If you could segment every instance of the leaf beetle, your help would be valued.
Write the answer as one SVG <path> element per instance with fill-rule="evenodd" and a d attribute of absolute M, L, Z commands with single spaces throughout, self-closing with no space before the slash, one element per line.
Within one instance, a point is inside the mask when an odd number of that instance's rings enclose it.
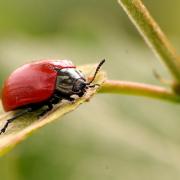
<path fill-rule="evenodd" d="M 88 82 L 86 78 L 81 71 L 77 69 L 75 65 L 71 61 L 67 60 L 49 60 L 42 60 L 23 65 L 14 71 L 7 79 L 4 83 L 2 91 L 2 104 L 5 111 L 20 110 L 12 118 L 8 119 L 3 127 L 0 131 L 0 134 L 4 133 L 10 123 L 19 117 L 27 113 L 32 112 L 45 106 L 47 107 L 39 116 L 45 115 L 48 111 L 52 110 L 53 106 L 59 102 L 64 99 L 71 101 L 76 100 L 71 95 L 76 95 L 81 98 L 85 93 L 88 88 L 92 88 L 99 84 L 92 84 L 100 68 L 106 60 L 102 60 L 98 65 L 92 79 Z"/>

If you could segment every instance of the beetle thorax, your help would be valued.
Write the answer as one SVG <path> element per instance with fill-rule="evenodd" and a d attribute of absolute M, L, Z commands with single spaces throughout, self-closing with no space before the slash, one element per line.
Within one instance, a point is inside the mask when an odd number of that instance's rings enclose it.
<path fill-rule="evenodd" d="M 56 90 L 60 93 L 67 95 L 72 95 L 76 94 L 80 96 L 82 96 L 84 94 L 86 86 L 86 81 L 84 75 L 78 70 L 74 68 L 63 68 L 65 69 L 58 70 L 58 73 L 56 83 Z"/>

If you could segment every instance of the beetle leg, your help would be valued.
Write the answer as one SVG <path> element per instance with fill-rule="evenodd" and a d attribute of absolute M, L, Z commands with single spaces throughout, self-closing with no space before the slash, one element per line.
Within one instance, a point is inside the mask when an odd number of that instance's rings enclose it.
<path fill-rule="evenodd" d="M 46 105 L 49 107 L 38 115 L 38 118 L 40 118 L 46 114 L 53 109 L 53 104 L 51 102 Z"/>
<path fill-rule="evenodd" d="M 9 124 L 13 122 L 13 121 L 27 113 L 32 111 L 34 109 L 30 107 L 27 108 L 21 111 L 16 113 L 12 118 L 8 119 L 3 127 L 0 131 L 0 136 L 3 132 L 4 134 Z"/>
<path fill-rule="evenodd" d="M 74 102 L 75 100 L 75 98 L 73 97 L 65 97 L 65 99 L 71 102 Z"/>
<path fill-rule="evenodd" d="M 67 100 L 73 103 L 74 102 L 76 98 L 68 95 L 64 95 L 63 94 L 62 99 Z"/>
<path fill-rule="evenodd" d="M 74 102 L 76 98 L 72 97 L 72 94 L 71 96 L 69 95 L 62 95 L 64 94 L 57 93 L 56 95 L 55 93 L 51 101 L 53 102 L 53 104 L 57 104 L 58 103 L 63 99 L 67 100 L 71 102 Z M 55 103 L 54 102 L 54 101 L 58 101 Z"/>
<path fill-rule="evenodd" d="M 56 94 L 54 94 L 52 98 L 51 100 L 50 98 L 50 103 L 55 104 L 59 103 L 62 99 L 62 97 Z"/>

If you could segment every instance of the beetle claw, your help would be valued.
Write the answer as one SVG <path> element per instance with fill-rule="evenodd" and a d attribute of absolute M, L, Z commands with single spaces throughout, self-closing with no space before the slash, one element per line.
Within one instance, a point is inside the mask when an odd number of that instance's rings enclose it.
<path fill-rule="evenodd" d="M 2 130 L 1 128 L 0 135 L 4 133 L 5 131 L 4 127 Z"/>

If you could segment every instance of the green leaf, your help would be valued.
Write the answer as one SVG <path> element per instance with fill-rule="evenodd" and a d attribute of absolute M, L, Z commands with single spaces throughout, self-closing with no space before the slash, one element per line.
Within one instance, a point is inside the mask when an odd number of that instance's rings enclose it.
<path fill-rule="evenodd" d="M 59 119 L 65 114 L 76 109 L 79 105 L 90 100 L 93 95 L 97 92 L 100 87 L 94 87 L 96 88 L 92 88 L 88 89 L 87 93 L 82 97 L 77 99 L 75 102 L 63 101 L 55 106 L 52 111 L 51 111 L 45 116 L 38 120 L 37 118 L 37 114 L 39 114 L 42 109 L 38 111 L 25 115 L 22 117 L 17 119 L 9 125 L 5 133 L 5 134 L 0 135 L 0 156 L 4 155 L 7 152 L 13 148 L 17 144 L 25 139 L 35 131 L 40 128 L 51 122 L 52 122 L 57 119 Z M 82 70 L 86 77 L 91 78 L 94 72 L 97 65 L 84 65 L 86 66 L 82 66 L 78 67 L 78 69 Z M 14 112 L 7 113 L 3 112 L 3 109 L 1 104 L 0 107 L 0 127 L 2 127 L 6 121 L 8 119 L 13 116 Z M 100 71 L 97 76 L 94 82 L 99 84 L 102 85 L 106 78 L 106 76 L 105 72 L 101 71 Z"/>

